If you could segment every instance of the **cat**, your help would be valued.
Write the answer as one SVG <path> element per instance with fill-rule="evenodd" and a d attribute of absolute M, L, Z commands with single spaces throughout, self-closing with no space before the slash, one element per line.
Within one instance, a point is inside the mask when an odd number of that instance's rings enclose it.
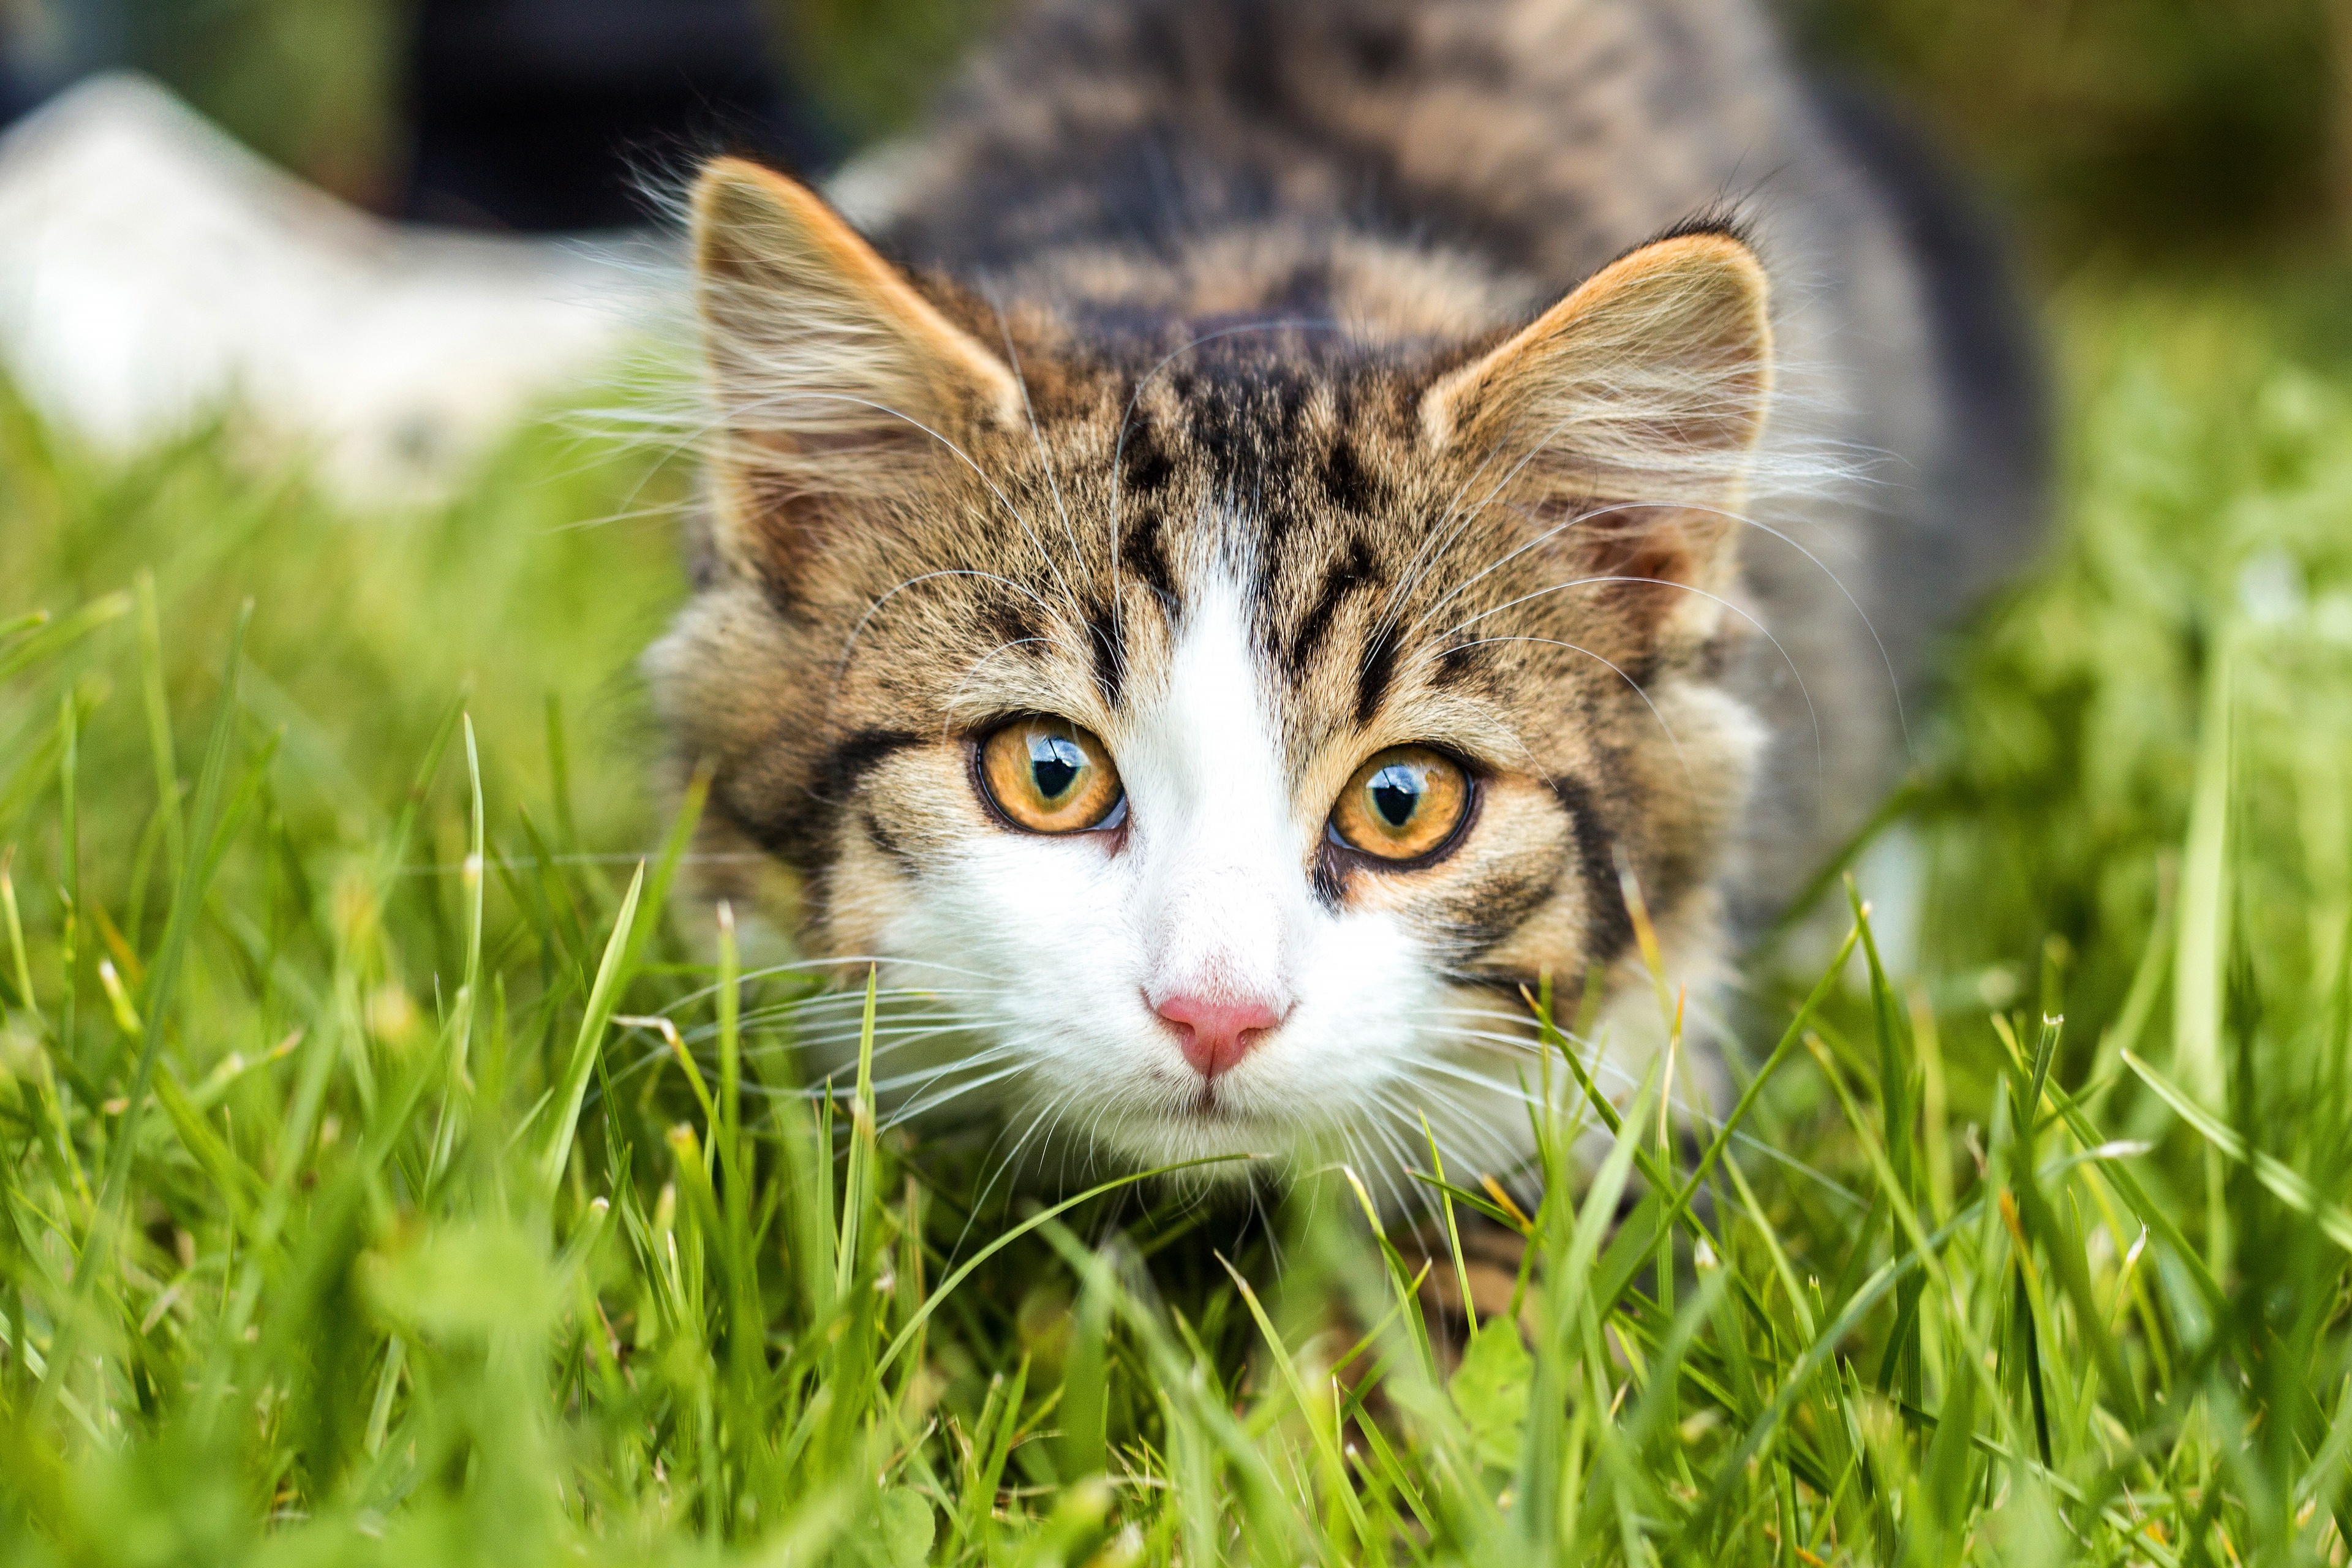
<path fill-rule="evenodd" d="M 1864 817 L 1905 761 L 1897 690 L 1924 680 L 1937 637 L 2032 543 L 2039 461 L 2031 358 L 1979 255 L 1919 242 L 1968 228 L 1933 182 L 1885 177 L 1908 142 L 1809 92 L 1748 0 L 1064 0 L 1030 10 L 982 51 L 921 133 L 819 195 L 751 161 L 711 160 L 692 187 L 692 238 L 713 434 L 696 595 L 646 662 L 678 765 L 710 773 L 704 848 L 785 867 L 799 950 L 930 1009 L 882 1033 L 922 1065 L 886 1075 L 909 1106 L 986 1103 L 1019 1148 L 1036 1138 L 1133 1170 L 1226 1155 L 1349 1159 L 1395 1178 L 1433 1135 L 1464 1167 L 1507 1174 L 1528 1155 L 1528 990 L 1550 975 L 1568 1017 L 1590 980 L 1620 1085 L 1666 1032 L 1641 951 L 1646 929 L 1697 1014 L 1750 934 Z"/>

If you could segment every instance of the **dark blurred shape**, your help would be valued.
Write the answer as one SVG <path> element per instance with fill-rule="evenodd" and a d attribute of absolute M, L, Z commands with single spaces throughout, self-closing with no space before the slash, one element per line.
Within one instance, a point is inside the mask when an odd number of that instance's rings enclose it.
<path fill-rule="evenodd" d="M 408 217 L 435 223 L 531 231 L 596 229 L 642 224 L 653 216 L 639 185 L 644 175 L 719 144 L 756 151 L 803 169 L 826 163 L 830 140 L 780 71 L 761 14 L 749 0 L 423 0 L 417 18 L 408 99 L 414 139 L 404 211 Z"/>
<path fill-rule="evenodd" d="M 44 95 L 28 60 L 21 34 L 21 24 L 5 10 L 0 10 L 0 127 L 5 127 L 35 107 Z"/>
<path fill-rule="evenodd" d="M 37 104 L 43 96 L 25 75 L 9 65 L 4 58 L 0 58 L 0 128 L 8 125 Z"/>
<path fill-rule="evenodd" d="M 2002 563 L 2005 573 L 2034 550 L 2049 507 L 2052 410 L 2047 370 L 2021 281 L 2011 235 L 1914 112 L 1874 86 L 1842 74 L 1815 79 L 1814 99 L 1847 152 L 1867 171 L 1917 264 L 1930 336 L 1951 388 L 1953 472 L 1917 477 L 1965 498 L 1966 515 L 1990 521 L 2007 532 L 2000 546 L 1947 536 L 1919 539 L 1914 569 L 1949 581 L 1968 559 Z"/>
<path fill-rule="evenodd" d="M 2352 168 L 2352 125 L 2341 86 L 2352 63 L 2352 9 L 2331 0 L 1777 0 L 1813 58 L 1884 80 L 1927 111 L 1958 148 L 2029 221 L 2042 257 L 2061 262 L 2111 252 L 2132 258 L 2239 253 L 2352 222 L 2352 190 L 2331 190 Z"/>
<path fill-rule="evenodd" d="M 47 6 L 15 5 L 0 0 L 0 128 L 15 121 L 87 73 L 121 63 L 125 48 L 125 26 L 120 5 L 113 0 L 79 0 Z"/>

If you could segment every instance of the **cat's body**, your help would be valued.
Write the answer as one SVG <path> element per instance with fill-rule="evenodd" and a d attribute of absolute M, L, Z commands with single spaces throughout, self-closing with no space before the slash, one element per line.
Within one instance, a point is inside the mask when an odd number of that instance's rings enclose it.
<path fill-rule="evenodd" d="M 1916 688 L 1936 636 L 2030 544 L 2037 461 L 2030 386 L 2011 349 L 1956 339 L 1979 279 L 1938 277 L 1908 240 L 1923 210 L 1875 181 L 1782 63 L 1759 16 L 1732 0 L 1144 0 L 1041 10 L 981 61 L 928 134 L 842 189 L 844 205 L 914 272 L 890 270 L 797 188 L 735 164 L 708 174 L 698 197 L 704 306 L 724 427 L 704 590 L 652 663 L 682 754 L 714 765 L 713 837 L 772 853 L 801 874 L 800 937 L 812 954 L 896 959 L 891 983 L 936 988 L 967 1023 L 962 1075 L 1011 1110 L 1129 1161 L 1334 1144 L 1392 1163 L 1421 1114 L 1489 1168 L 1520 1147 L 1514 993 L 1549 971 L 1570 997 L 1595 967 L 1650 1016 L 1623 882 L 1637 885 L 1678 975 L 1706 984 L 1735 931 L 1770 911 L 1864 813 L 1902 764 L 1895 679 Z M 1073 832 L 1072 793 L 1107 779 L 1118 804 Z M 1366 813 L 1449 811 L 1443 843 Z"/>

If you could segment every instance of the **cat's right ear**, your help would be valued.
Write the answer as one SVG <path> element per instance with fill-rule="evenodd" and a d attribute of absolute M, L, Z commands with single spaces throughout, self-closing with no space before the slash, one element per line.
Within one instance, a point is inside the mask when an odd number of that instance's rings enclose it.
<path fill-rule="evenodd" d="M 805 546 L 808 531 L 830 507 L 915 493 L 978 427 L 1020 420 L 1022 397 L 1014 376 L 811 191 L 782 175 L 740 159 L 721 158 L 704 168 L 691 196 L 696 287 L 709 385 L 716 401 L 721 509 L 739 533 L 751 532 L 771 564 L 785 564 Z"/>

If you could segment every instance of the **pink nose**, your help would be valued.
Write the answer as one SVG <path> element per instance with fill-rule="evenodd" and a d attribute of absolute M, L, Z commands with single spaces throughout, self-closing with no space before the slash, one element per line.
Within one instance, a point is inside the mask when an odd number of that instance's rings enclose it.
<path fill-rule="evenodd" d="M 1203 1078 L 1213 1079 L 1232 1068 L 1268 1033 L 1283 1022 L 1284 1014 L 1259 998 L 1213 999 L 1181 993 L 1165 997 L 1155 1005 L 1157 1014 L 1176 1030 L 1184 1057 Z"/>

